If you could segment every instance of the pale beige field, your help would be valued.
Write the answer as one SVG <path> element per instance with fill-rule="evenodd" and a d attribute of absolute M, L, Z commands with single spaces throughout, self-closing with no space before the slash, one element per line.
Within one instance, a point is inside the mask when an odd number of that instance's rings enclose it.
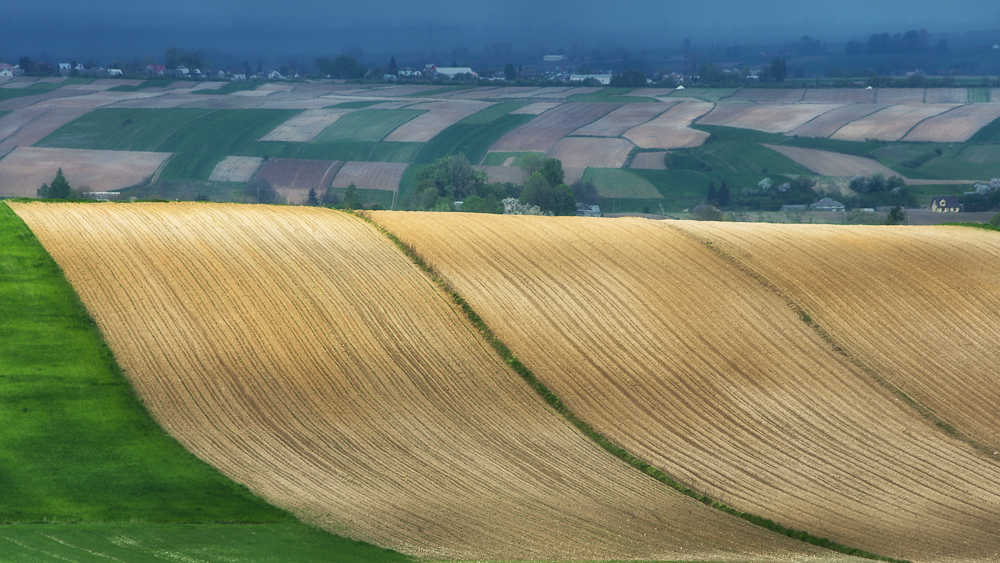
<path fill-rule="evenodd" d="M 1000 334 L 1000 236 L 991 232 L 955 227 L 860 227 L 854 228 L 757 225 L 751 228 L 744 224 L 708 225 L 690 225 L 692 231 L 719 244 L 776 285 L 799 304 L 845 348 L 895 386 L 965 434 L 994 451 L 1000 450 L 1000 381 L 996 376 L 996 366 L 1000 364 L 1000 348 L 994 345 Z"/>
<path fill-rule="evenodd" d="M 262 137 L 259 141 L 300 142 L 310 142 L 321 132 L 334 123 L 343 115 L 350 112 L 350 110 L 338 109 L 309 109 L 290 118 Z"/>
<path fill-rule="evenodd" d="M 546 156 L 548 158 L 555 158 L 561 161 L 564 168 L 584 168 L 588 167 L 607 168 L 621 168 L 625 163 L 634 145 L 627 140 L 619 138 L 587 137 L 565 137 L 558 142 Z"/>
<path fill-rule="evenodd" d="M 64 125 L 88 113 L 90 109 L 52 109 L 28 107 L 0 116 L 0 156 L 5 155 L 19 146 L 28 147 L 38 142 Z"/>
<path fill-rule="evenodd" d="M 655 102 L 657 103 L 637 103 L 627 104 L 611 112 L 594 122 L 574 131 L 572 135 L 610 137 L 618 137 L 630 129 L 654 119 L 669 109 L 674 103 Z"/>
<path fill-rule="evenodd" d="M 387 190 L 394 191 L 398 189 L 400 180 L 409 165 L 405 163 L 356 162 L 345 162 L 340 168 L 333 180 L 332 187 L 339 188 L 347 188 L 352 182 L 359 188 Z"/>
<path fill-rule="evenodd" d="M 210 181 L 236 182 L 246 182 L 253 178 L 254 174 L 263 162 L 263 158 L 259 157 L 228 156 L 215 166 L 209 178 Z"/>
<path fill-rule="evenodd" d="M 839 108 L 840 104 L 765 103 L 721 103 L 711 112 L 698 120 L 700 124 L 715 125 L 759 130 L 774 133 L 786 133 L 827 112 Z"/>
<path fill-rule="evenodd" d="M 474 169 L 486 172 L 490 182 L 510 183 L 519 184 L 523 184 L 525 180 L 524 173 L 520 167 L 506 166 L 485 166 L 475 165 Z"/>
<path fill-rule="evenodd" d="M 686 484 L 740 509 L 871 552 L 914 561 L 995 561 L 1000 555 L 1000 462 L 949 436 L 837 352 L 798 316 L 785 300 L 688 233 L 715 224 L 624 219 L 550 218 L 375 212 L 371 215 L 424 258 L 471 306 L 528 367 L 574 411 L 600 432 Z M 998 251 L 972 252 L 981 234 L 944 242 L 969 269 L 985 257 L 1000 265 Z M 962 271 L 934 269 L 917 283 L 929 289 L 963 276 Z M 951 339 L 976 338 L 973 323 L 953 329 Z M 757 253 L 763 262 L 785 251 L 781 246 Z M 856 338 L 882 339 L 859 325 Z M 850 245 L 837 245 L 826 252 L 852 253 Z M 880 263 L 858 261 L 858 266 L 875 270 Z M 877 292 L 857 304 L 891 296 Z"/>
<path fill-rule="evenodd" d="M 1000 117 L 1000 103 L 981 103 L 961 106 L 923 121 L 914 127 L 902 140 L 904 141 L 965 142 L 983 127 Z"/>
<path fill-rule="evenodd" d="M 663 170 L 667 169 L 665 162 L 665 156 L 666 152 L 657 151 L 655 152 L 640 152 L 636 154 L 631 163 L 630 167 L 636 169 L 640 169 Z"/>
<path fill-rule="evenodd" d="M 870 176 L 874 174 L 881 174 L 886 178 L 899 175 L 898 173 L 872 159 L 829 151 L 778 145 L 765 144 L 764 146 L 778 152 L 817 174 L 827 176 L 852 177 L 856 175 Z"/>
<path fill-rule="evenodd" d="M 558 416 L 499 358 L 443 292 L 378 231 L 358 218 L 324 209 L 237 205 L 183 204 L 84 205 L 35 203 L 14 205 L 74 285 L 145 405 L 185 447 L 265 498 L 328 530 L 414 555 L 444 559 L 647 559 L 733 561 L 858 561 L 763 531 L 674 492 L 609 456 Z"/>
<path fill-rule="evenodd" d="M 402 124 L 390 133 L 384 140 L 400 142 L 427 142 L 440 133 L 446 128 L 477 112 L 487 108 L 494 104 L 488 102 L 456 100 L 457 101 L 445 101 L 427 102 L 408 106 L 408 109 L 427 111 Z"/>
<path fill-rule="evenodd" d="M 946 104 L 924 104 L 906 104 L 894 105 L 846 125 L 837 131 L 831 138 L 843 140 L 860 141 L 871 139 L 892 141 L 899 140 L 920 122 L 933 116 L 943 113 L 957 106 Z"/>
<path fill-rule="evenodd" d="M 885 109 L 888 105 L 869 103 L 864 104 L 858 103 L 850 103 L 829 111 L 811 120 L 788 132 L 788 134 L 815 137 L 828 137 L 834 134 L 842 127 L 852 122 L 866 117 L 880 110 Z"/>
<path fill-rule="evenodd" d="M 675 105 L 655 119 L 632 128 L 622 135 L 641 148 L 649 148 L 672 149 L 700 146 L 708 137 L 707 133 L 689 127 L 693 121 L 703 116 L 714 108 L 714 104 L 700 101 L 685 101 Z"/>
<path fill-rule="evenodd" d="M 538 102 L 534 103 L 528 104 L 509 112 L 512 114 L 516 114 L 539 115 L 563 103 L 564 102 Z"/>
<path fill-rule="evenodd" d="M 90 191 L 109 191 L 136 185 L 154 174 L 171 153 L 93 150 L 18 147 L 0 160 L 0 197 L 36 197 L 38 188 L 51 182 L 60 167 L 73 190 L 86 187 Z"/>
<path fill-rule="evenodd" d="M 545 112 L 525 124 L 510 131 L 495 142 L 490 148 L 490 152 L 526 152 L 535 151 L 545 153 L 552 149 L 559 140 L 571 132 L 595 121 L 620 106 L 610 103 L 570 103 L 561 105 Z"/>
<path fill-rule="evenodd" d="M 876 90 L 858 89 L 836 88 L 834 89 L 807 89 L 803 97 L 803 102 L 814 103 L 874 103 Z"/>
<path fill-rule="evenodd" d="M 924 91 L 924 103 L 951 103 L 964 104 L 968 103 L 968 88 L 929 88 Z"/>
<path fill-rule="evenodd" d="M 924 103 L 925 97 L 925 90 L 921 88 L 876 88 L 876 103 L 904 104 L 920 104 Z"/>

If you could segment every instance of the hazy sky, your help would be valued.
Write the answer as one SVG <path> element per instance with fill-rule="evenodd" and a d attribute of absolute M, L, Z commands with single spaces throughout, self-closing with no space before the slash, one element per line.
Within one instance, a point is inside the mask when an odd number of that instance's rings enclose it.
<path fill-rule="evenodd" d="M 312 52 L 337 51 L 346 46 L 359 46 L 370 52 L 404 47 L 418 41 L 419 33 L 377 33 L 386 26 L 428 29 L 417 50 L 445 50 L 464 45 L 471 48 L 508 40 L 521 49 L 531 44 L 552 47 L 615 41 L 628 48 L 647 47 L 659 36 L 672 45 L 678 37 L 698 37 L 731 42 L 769 40 L 777 43 L 806 34 L 825 40 L 862 39 L 875 32 L 895 33 L 924 27 L 932 33 L 1000 29 L 1000 0 L 559 0 L 436 0 L 432 1 L 394 0 L 339 1 L 331 0 L 172 0 L 153 3 L 141 0 L 2 0 L 6 29 L 0 35 L 0 56 L 42 50 L 56 54 L 76 49 L 106 52 L 136 48 L 144 41 L 151 53 L 161 52 L 165 46 L 243 50 L 253 47 L 301 52 L 323 40 Z M 133 31 L 133 39 L 92 29 L 114 27 Z M 56 38 L 51 32 L 53 25 L 83 30 Z M 247 38 L 234 37 L 234 30 L 245 30 Z M 224 33 L 199 33 L 207 30 L 228 30 Z M 310 33 L 288 33 L 299 28 Z"/>

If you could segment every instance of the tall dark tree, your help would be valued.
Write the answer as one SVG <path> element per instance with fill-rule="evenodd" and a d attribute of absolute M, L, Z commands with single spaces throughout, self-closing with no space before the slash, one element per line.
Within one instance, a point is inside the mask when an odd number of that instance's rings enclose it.
<path fill-rule="evenodd" d="M 718 191 L 717 196 L 717 202 L 719 207 L 728 207 L 730 204 L 731 194 L 730 189 L 727 185 L 725 181 L 723 181 Z"/>
<path fill-rule="evenodd" d="M 514 81 L 517 77 L 517 71 L 512 63 L 507 63 L 504 70 L 505 77 L 507 81 Z"/>
<path fill-rule="evenodd" d="M 387 67 L 386 75 L 387 74 L 395 76 L 398 75 L 398 68 L 397 63 L 394 57 L 391 57 Z"/>
<path fill-rule="evenodd" d="M 315 188 L 310 188 L 308 194 L 306 202 L 307 206 L 318 206 L 319 203 L 317 193 Z"/>
<path fill-rule="evenodd" d="M 351 182 L 345 191 L 344 204 L 347 209 L 361 209 L 361 203 L 357 191 L 356 183 Z"/>
<path fill-rule="evenodd" d="M 787 76 L 787 69 L 785 59 L 777 56 L 772 62 L 769 69 L 771 78 L 776 82 L 783 82 Z"/>
<path fill-rule="evenodd" d="M 553 214 L 562 216 L 573 215 L 576 213 L 576 203 L 574 195 L 571 189 L 564 184 L 559 184 L 553 188 L 552 194 L 553 206 Z"/>
<path fill-rule="evenodd" d="M 553 158 L 546 158 L 543 163 L 542 167 L 540 171 L 551 187 L 553 187 L 564 183 L 564 173 L 561 162 L 560 160 Z"/>
<path fill-rule="evenodd" d="M 54 199 L 70 199 L 72 192 L 71 188 L 65 177 L 61 168 L 59 168 L 51 184 L 44 195 L 40 194 L 43 197 Z"/>
<path fill-rule="evenodd" d="M 540 172 L 536 172 L 529 177 L 519 198 L 522 203 L 530 205 L 535 205 L 544 210 L 551 210 L 553 203 L 553 190 L 551 185 Z"/>

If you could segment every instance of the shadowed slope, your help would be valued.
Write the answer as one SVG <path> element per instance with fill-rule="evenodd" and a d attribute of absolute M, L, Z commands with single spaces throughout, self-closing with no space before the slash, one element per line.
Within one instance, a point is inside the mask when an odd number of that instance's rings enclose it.
<path fill-rule="evenodd" d="M 793 312 L 786 302 L 702 244 L 668 224 L 653 221 L 372 212 L 374 219 L 416 250 L 466 300 L 521 360 L 579 416 L 621 445 L 690 486 L 732 506 L 820 536 L 882 555 L 929 561 L 996 559 L 1000 532 L 1000 477 L 996 463 L 941 432 L 839 355 Z"/>

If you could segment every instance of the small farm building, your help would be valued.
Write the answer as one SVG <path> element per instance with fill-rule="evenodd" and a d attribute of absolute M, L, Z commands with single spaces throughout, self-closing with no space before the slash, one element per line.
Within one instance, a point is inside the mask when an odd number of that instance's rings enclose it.
<path fill-rule="evenodd" d="M 844 211 L 846 206 L 842 203 L 830 198 L 824 198 L 819 201 L 810 205 L 810 208 L 815 211 Z"/>
<path fill-rule="evenodd" d="M 936 197 L 932 200 L 931 209 L 932 212 L 961 212 L 963 206 L 958 201 L 958 196 L 942 196 L 940 197 Z"/>

